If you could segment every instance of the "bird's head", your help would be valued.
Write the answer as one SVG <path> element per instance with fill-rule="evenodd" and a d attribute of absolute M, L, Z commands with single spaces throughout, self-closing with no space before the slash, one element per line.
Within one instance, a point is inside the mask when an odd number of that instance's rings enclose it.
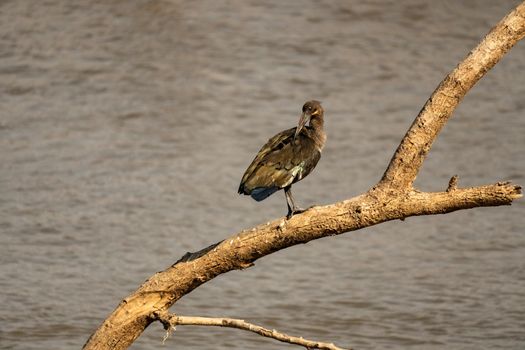
<path fill-rule="evenodd" d="M 312 100 L 305 103 L 302 108 L 302 112 L 295 134 L 294 138 L 297 137 L 306 124 L 313 118 L 319 117 L 322 118 L 324 112 L 320 102 L 315 100 Z"/>

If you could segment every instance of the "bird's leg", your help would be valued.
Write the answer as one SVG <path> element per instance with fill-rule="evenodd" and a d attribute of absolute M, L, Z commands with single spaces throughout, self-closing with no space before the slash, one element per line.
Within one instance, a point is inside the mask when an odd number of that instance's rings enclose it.
<path fill-rule="evenodd" d="M 295 214 L 301 213 L 305 211 L 305 209 L 300 208 L 295 205 L 295 202 L 291 192 L 291 185 L 284 188 L 288 209 L 287 219 L 289 219 Z"/>

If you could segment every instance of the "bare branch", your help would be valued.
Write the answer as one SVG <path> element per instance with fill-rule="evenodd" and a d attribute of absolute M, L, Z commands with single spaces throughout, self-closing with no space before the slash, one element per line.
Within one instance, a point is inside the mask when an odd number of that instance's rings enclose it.
<path fill-rule="evenodd" d="M 213 326 L 234 328 L 249 331 L 260 335 L 266 337 L 275 339 L 279 341 L 302 346 L 308 349 L 335 350 L 346 350 L 336 346 L 332 343 L 320 342 L 305 339 L 301 337 L 292 336 L 279 332 L 276 330 L 271 330 L 245 321 L 240 319 L 222 318 L 195 317 L 193 316 L 180 316 L 164 312 L 160 312 L 155 314 L 157 318 L 164 326 L 167 331 L 174 328 L 179 325 Z"/>
<path fill-rule="evenodd" d="M 167 311 L 177 300 L 202 284 L 225 272 L 249 267 L 258 259 L 281 249 L 323 237 L 344 233 L 388 221 L 419 215 L 442 214 L 457 210 L 477 207 L 507 205 L 521 196 L 521 187 L 507 183 L 498 183 L 491 185 L 460 189 L 452 180 L 448 191 L 433 193 L 420 192 L 412 188 L 413 182 L 433 142 L 459 102 L 472 86 L 519 40 L 525 35 L 525 1 L 501 21 L 452 73 L 448 75 L 429 99 L 403 139 L 392 159 L 381 181 L 367 192 L 359 196 L 326 206 L 315 207 L 288 220 L 282 218 L 241 232 L 196 253 L 187 254 L 175 264 L 149 278 L 139 289 L 124 300 L 93 334 L 85 345 L 83 349 L 127 349 L 149 324 L 157 319 L 155 313 Z"/>
<path fill-rule="evenodd" d="M 189 261 L 182 261 L 151 277 L 134 293 L 123 301 L 98 330 L 93 335 L 99 337 L 98 332 L 119 333 L 118 342 L 110 344 L 109 348 L 126 349 L 119 343 L 125 341 L 130 343 L 141 333 L 136 330 L 143 330 L 156 318 L 152 316 L 155 311 L 167 310 L 180 298 L 202 284 L 220 274 L 236 269 L 242 269 L 253 264 L 257 259 L 284 248 L 316 239 L 359 229 L 387 221 L 418 215 L 442 214 L 462 209 L 486 206 L 508 205 L 515 199 L 521 197 L 521 187 L 506 183 L 497 184 L 445 192 L 427 193 L 414 190 L 395 196 L 381 190 L 374 189 L 363 195 L 345 201 L 322 207 L 315 207 L 289 220 L 279 219 L 239 233 L 207 249 L 207 253 Z M 100 337 L 95 344 L 92 337 L 86 345 L 86 349 L 108 349 L 108 343 L 101 343 L 100 339 L 111 340 L 115 338 Z"/>
<path fill-rule="evenodd" d="M 444 79 L 430 97 L 411 126 L 395 153 L 380 183 L 381 186 L 388 186 L 392 188 L 403 189 L 411 187 L 435 139 L 457 106 L 469 90 L 520 40 L 525 36 L 525 1 L 505 17 L 490 31 L 476 48 L 450 73 Z"/>

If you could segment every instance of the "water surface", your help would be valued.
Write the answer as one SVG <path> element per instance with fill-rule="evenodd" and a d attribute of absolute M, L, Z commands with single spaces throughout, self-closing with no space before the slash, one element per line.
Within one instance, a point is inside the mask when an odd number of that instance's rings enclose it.
<path fill-rule="evenodd" d="M 0 349 L 78 349 L 121 300 L 155 272 L 166 268 L 187 251 L 196 251 L 231 234 L 285 214 L 287 205 L 281 192 L 260 203 L 236 194 L 239 178 L 261 145 L 273 134 L 296 124 L 303 101 L 314 98 L 324 102 L 328 142 L 316 171 L 293 188 L 300 205 L 327 204 L 362 193 L 378 180 L 408 126 L 438 83 L 518 1 L 264 1 L 47 1 L 0 1 Z M 262 259 L 252 268 L 222 275 L 183 298 L 172 311 L 188 315 L 237 317 L 297 335 L 361 349 L 525 349 L 525 270 L 524 201 L 509 207 L 475 209 L 441 216 L 412 218 L 294 247 Z M 472 186 L 506 180 L 525 185 L 525 46 L 521 42 L 470 92 L 436 142 L 416 183 L 423 190 L 444 190 L 451 175 L 459 174 L 459 186 Z M 175 349 L 290 349 L 285 345 L 237 330 L 181 327 L 164 346 Z M 159 325 L 152 325 L 131 348 L 157 350 L 164 334 Z"/>

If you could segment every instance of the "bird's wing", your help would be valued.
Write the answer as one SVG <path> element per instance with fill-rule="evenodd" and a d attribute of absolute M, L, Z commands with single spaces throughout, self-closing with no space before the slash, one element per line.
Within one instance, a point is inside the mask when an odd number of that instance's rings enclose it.
<path fill-rule="evenodd" d="M 293 137 L 296 128 L 292 128 L 279 133 L 271 138 L 264 144 L 255 157 L 245 172 L 242 178 L 241 183 L 239 190 L 240 194 L 242 192 L 242 188 L 246 185 L 248 180 L 255 175 L 257 169 L 264 165 L 264 159 L 270 154 L 283 148 L 291 142 L 293 141 Z M 256 181 L 256 179 L 252 179 L 249 183 L 261 183 L 261 186 L 254 186 L 257 187 L 271 187 L 271 181 Z M 250 186 L 247 186 L 250 190 L 254 187 Z M 267 173 L 266 171 L 263 173 Z M 257 176 L 258 178 L 261 176 Z"/>
<path fill-rule="evenodd" d="M 320 153 L 316 148 L 312 139 L 307 137 L 306 130 L 303 130 L 294 141 L 295 128 L 291 128 L 280 133 L 271 138 L 261 149 L 246 171 L 242 179 L 239 190 L 244 189 L 251 190 L 258 187 L 274 187 L 283 188 L 299 180 L 308 174 L 317 163 L 320 157 Z"/>

